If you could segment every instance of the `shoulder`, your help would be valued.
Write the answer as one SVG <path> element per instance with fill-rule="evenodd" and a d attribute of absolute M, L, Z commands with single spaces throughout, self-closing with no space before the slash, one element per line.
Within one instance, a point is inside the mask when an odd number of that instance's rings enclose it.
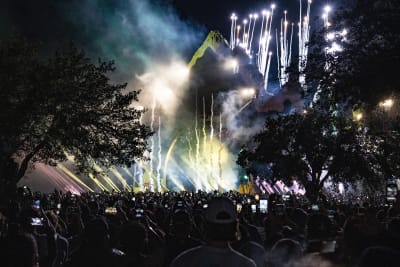
<path fill-rule="evenodd" d="M 180 254 L 172 261 L 171 266 L 172 267 L 185 266 L 189 266 L 188 263 L 188 262 L 192 262 L 194 257 L 198 256 L 198 255 L 202 254 L 203 250 L 203 246 L 198 246 L 184 251 Z"/>

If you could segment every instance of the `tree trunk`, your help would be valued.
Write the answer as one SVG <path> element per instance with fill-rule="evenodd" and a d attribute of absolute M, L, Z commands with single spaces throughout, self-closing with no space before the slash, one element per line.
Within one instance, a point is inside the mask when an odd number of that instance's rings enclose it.
<path fill-rule="evenodd" d="M 14 179 L 15 184 L 17 184 L 21 178 L 25 175 L 26 170 L 28 169 L 29 163 L 34 156 L 45 146 L 46 142 L 46 140 L 44 140 L 36 146 L 33 151 L 26 155 L 24 159 L 22 161 L 18 169 L 18 171 Z"/>
<path fill-rule="evenodd" d="M 306 191 L 305 195 L 311 203 L 315 203 L 317 202 L 319 193 L 321 188 L 319 185 L 312 181 L 308 181 L 304 186 Z"/>

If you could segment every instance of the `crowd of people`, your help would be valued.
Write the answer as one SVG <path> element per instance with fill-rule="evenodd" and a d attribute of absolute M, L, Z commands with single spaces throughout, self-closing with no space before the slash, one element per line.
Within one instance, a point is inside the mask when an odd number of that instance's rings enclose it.
<path fill-rule="evenodd" d="M 104 192 L 76 194 L 56 191 L 46 194 L 31 191 L 25 187 L 21 187 L 13 199 L 4 200 L 0 207 L 0 258 L 1 266 L 42 266 L 46 267 L 73 266 L 113 266 L 117 267 L 152 266 L 166 267 L 197 266 L 211 267 L 233 266 L 253 267 L 304 266 L 400 266 L 400 200 L 386 205 L 341 203 L 322 199 L 315 203 L 310 203 L 304 198 L 293 195 L 273 195 L 265 196 L 240 194 L 236 192 L 166 192 L 162 193 L 146 192 Z"/>

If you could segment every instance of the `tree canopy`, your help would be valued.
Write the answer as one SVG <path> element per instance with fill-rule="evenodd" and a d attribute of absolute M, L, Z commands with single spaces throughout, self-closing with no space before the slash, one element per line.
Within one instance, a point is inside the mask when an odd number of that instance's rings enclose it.
<path fill-rule="evenodd" d="M 245 168 L 251 167 L 251 162 L 263 162 L 271 168 L 274 180 L 281 180 L 290 185 L 293 179 L 297 180 L 306 188 L 306 193 L 310 200 L 314 200 L 329 176 L 334 181 L 353 181 L 358 179 L 367 178 L 373 179 L 367 154 L 361 147 L 360 137 L 357 126 L 353 121 L 343 117 L 339 117 L 312 109 L 304 114 L 295 114 L 266 119 L 264 131 L 255 136 L 255 148 L 242 151 L 238 159 L 238 163 Z"/>
<path fill-rule="evenodd" d="M 125 84 L 113 84 L 107 75 L 115 70 L 114 63 L 100 60 L 96 65 L 81 51 L 74 46 L 44 58 L 40 56 L 36 47 L 18 38 L 9 40 L 0 42 L 0 112 L 0 178 L 15 184 L 23 176 L 30 162 L 40 162 L 51 164 L 66 160 L 68 155 L 73 156 L 76 165 L 82 170 L 89 170 L 92 166 L 88 158 L 92 158 L 99 164 L 104 166 L 130 164 L 142 156 L 147 147 L 146 138 L 151 134 L 148 127 L 138 122 L 144 110 L 135 109 L 133 103 L 138 100 L 139 91 L 128 92 Z"/>
<path fill-rule="evenodd" d="M 390 97 L 393 93 L 397 93 L 400 87 L 400 77 L 397 70 L 400 63 L 400 29 L 397 24 L 400 19 L 400 2 L 395 0 L 358 0 L 350 4 L 346 2 L 346 6 L 333 12 L 329 27 L 325 27 L 315 32 L 309 44 L 310 52 L 306 68 L 307 90 L 309 94 L 313 95 L 318 88 L 322 97 L 325 101 L 328 99 L 337 103 L 348 103 L 351 107 L 355 105 L 373 109 L 381 100 Z M 327 51 L 335 44 L 337 50 L 334 54 Z"/>

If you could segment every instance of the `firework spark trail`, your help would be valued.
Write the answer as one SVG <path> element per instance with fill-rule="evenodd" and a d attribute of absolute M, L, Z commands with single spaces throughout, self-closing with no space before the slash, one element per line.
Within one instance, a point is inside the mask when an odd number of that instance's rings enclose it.
<path fill-rule="evenodd" d="M 265 92 L 268 93 L 268 86 L 269 72 L 271 63 L 272 53 L 273 52 L 269 52 L 269 53 L 266 71 L 265 74 Z"/>
<path fill-rule="evenodd" d="M 206 156 L 207 142 L 206 124 L 206 111 L 205 102 L 205 98 L 203 95 L 203 125 L 202 129 L 203 135 L 203 155 L 202 153 L 203 159 L 202 157 L 203 164 L 208 159 L 204 158 Z M 201 179 L 204 183 L 204 184 L 207 189 L 207 183 L 208 183 L 207 179 Z M 203 173 L 203 175 L 208 175 L 204 173 Z"/>
<path fill-rule="evenodd" d="M 268 61 L 267 62 L 263 75 L 264 75 L 264 80 L 265 92 L 267 92 L 268 82 L 268 77 L 271 59 L 272 54 L 273 53 L 269 52 L 269 48 L 271 32 L 273 15 L 273 12 L 275 8 L 275 5 L 271 5 L 271 15 L 270 22 L 266 39 L 266 47 L 264 52 L 265 54 L 264 58 Z"/>
<path fill-rule="evenodd" d="M 150 191 L 153 192 L 154 192 L 154 188 L 153 171 L 153 160 L 155 143 L 153 135 L 150 139 L 150 143 L 151 145 L 149 159 L 150 157 L 149 164 L 149 177 Z M 156 105 L 156 99 L 154 95 L 153 98 L 153 99 L 151 111 L 151 118 L 150 129 L 152 133 L 154 130 L 155 111 Z"/>
<path fill-rule="evenodd" d="M 99 173 L 98 176 L 102 177 L 105 182 L 114 190 L 118 192 L 120 191 L 120 190 L 110 178 L 105 174 L 103 174 L 104 172 L 104 170 L 98 165 L 93 161 L 93 167 L 95 171 Z"/>
<path fill-rule="evenodd" d="M 218 187 L 218 191 L 220 189 L 220 185 L 222 181 L 222 164 L 221 155 L 223 147 L 222 142 L 222 115 L 220 112 L 219 121 L 219 134 L 220 148 L 218 152 L 218 161 L 219 173 L 217 183 Z"/>
<path fill-rule="evenodd" d="M 231 28 L 230 45 L 231 49 L 234 49 L 236 45 L 236 29 L 237 17 L 234 12 L 231 16 Z"/>
<path fill-rule="evenodd" d="M 193 166 L 195 162 L 194 163 L 193 156 L 193 150 L 192 146 L 191 141 L 188 135 L 185 136 L 185 137 L 188 144 L 188 148 L 189 160 L 191 164 L 191 166 Z"/>
<path fill-rule="evenodd" d="M 253 41 L 254 31 L 256 23 L 258 16 L 257 14 L 252 15 L 254 16 L 254 21 L 252 31 L 250 40 L 249 49 L 249 50 L 251 54 L 252 45 Z"/>
<path fill-rule="evenodd" d="M 162 191 L 161 182 L 161 174 L 160 176 L 161 167 L 162 161 L 161 163 L 162 157 L 162 152 L 161 135 L 161 118 L 159 115 L 158 122 L 158 157 L 157 174 L 156 180 L 157 182 L 157 188 L 158 192 L 160 192 Z"/>
<path fill-rule="evenodd" d="M 280 38 L 278 40 L 278 35 L 276 31 L 276 41 L 278 69 L 279 80 L 281 89 L 288 81 L 288 76 L 287 69 L 291 63 L 291 56 L 292 50 L 291 52 L 293 33 L 293 29 L 294 25 L 292 24 L 290 43 L 287 37 L 288 26 L 287 15 L 287 10 L 284 13 L 284 19 L 281 20 L 280 34 Z"/>
<path fill-rule="evenodd" d="M 268 11 L 264 10 L 262 12 L 262 20 L 260 33 L 259 40 L 257 56 L 257 62 L 259 66 L 260 64 L 260 53 L 262 45 L 262 41 L 264 28 L 264 23 L 266 16 L 267 12 Z"/>
<path fill-rule="evenodd" d="M 235 35 L 236 39 L 236 45 L 235 46 L 240 44 L 240 35 L 241 25 L 238 25 L 237 28 L 236 37 Z"/>
<path fill-rule="evenodd" d="M 196 178 L 195 182 L 196 190 L 202 189 L 201 188 L 199 171 L 198 165 L 199 167 L 200 149 L 200 139 L 198 125 L 198 106 L 197 91 L 196 94 L 196 102 L 195 121 L 195 127 L 196 145 Z"/>
<path fill-rule="evenodd" d="M 302 15 L 302 5 L 300 0 L 299 22 L 299 65 L 298 67 L 300 75 L 299 76 L 299 81 L 301 86 L 304 86 L 305 81 L 305 77 L 303 73 L 304 70 L 307 63 L 308 50 L 308 46 L 310 31 L 310 12 L 312 0 L 308 0 L 306 15 L 303 22 L 301 21 L 303 20 Z"/>
<path fill-rule="evenodd" d="M 210 110 L 211 114 L 210 119 L 210 155 L 213 155 L 213 143 L 214 129 L 213 125 L 214 109 L 214 98 L 212 93 L 211 98 L 211 106 Z M 214 175 L 212 175 L 214 168 L 214 164 L 212 156 L 210 158 L 210 175 L 208 176 L 212 177 Z"/>
<path fill-rule="evenodd" d="M 246 44 L 245 40 L 246 36 L 246 26 L 248 22 L 247 19 L 244 19 L 243 22 L 244 26 L 243 24 L 243 32 L 242 36 L 243 42 L 242 40 L 242 45 L 243 49 L 245 46 L 245 42 Z"/>
<path fill-rule="evenodd" d="M 166 188 L 166 182 L 168 170 L 168 164 L 170 160 L 171 156 L 175 146 L 178 139 L 178 137 L 176 137 L 172 142 L 169 148 L 165 157 L 164 166 L 164 171 L 163 169 L 164 176 L 165 186 Z M 171 181 L 181 190 L 184 190 L 184 188 L 181 183 L 172 176 L 170 176 Z"/>

